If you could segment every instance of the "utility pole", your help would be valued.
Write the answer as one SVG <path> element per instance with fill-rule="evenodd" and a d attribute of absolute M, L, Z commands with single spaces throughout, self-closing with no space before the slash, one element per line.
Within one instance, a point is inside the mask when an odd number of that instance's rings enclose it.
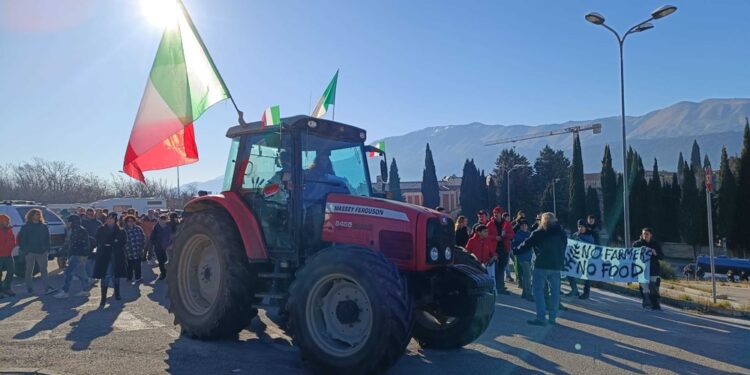
<path fill-rule="evenodd" d="M 707 166 L 705 170 L 706 198 L 708 222 L 708 229 L 709 239 L 708 237 L 709 248 L 710 266 L 712 285 L 712 300 L 715 305 L 717 301 L 716 292 L 715 269 L 713 232 L 711 194 L 713 190 L 713 172 L 711 167 Z M 696 262 L 696 270 L 697 268 L 697 260 Z"/>

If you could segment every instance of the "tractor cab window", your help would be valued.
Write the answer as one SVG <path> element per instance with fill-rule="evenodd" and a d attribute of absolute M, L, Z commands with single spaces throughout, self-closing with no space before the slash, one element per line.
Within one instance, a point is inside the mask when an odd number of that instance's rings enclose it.
<path fill-rule="evenodd" d="M 291 143 L 289 134 L 273 133 L 269 132 L 247 136 L 244 145 L 238 154 L 238 158 L 241 187 L 240 193 L 246 203 L 250 206 L 260 225 L 267 247 L 273 249 L 290 249 L 292 245 L 289 229 L 289 203 L 291 183 Z"/>
<path fill-rule="evenodd" d="M 240 170 L 243 171 L 241 188 L 249 191 L 260 192 L 268 186 L 281 181 L 282 169 L 288 169 L 289 165 L 284 156 L 289 154 L 287 142 L 282 145 L 281 137 L 279 133 L 268 133 L 250 136 L 247 140 L 243 156 L 240 161 L 242 164 Z"/>
<path fill-rule="evenodd" d="M 363 196 L 370 196 L 371 190 L 367 173 L 364 155 L 361 144 L 345 141 L 321 138 L 313 134 L 304 134 L 302 145 L 302 164 L 304 171 L 305 195 L 306 201 L 309 197 L 313 199 L 324 198 L 320 195 L 335 192 Z"/>

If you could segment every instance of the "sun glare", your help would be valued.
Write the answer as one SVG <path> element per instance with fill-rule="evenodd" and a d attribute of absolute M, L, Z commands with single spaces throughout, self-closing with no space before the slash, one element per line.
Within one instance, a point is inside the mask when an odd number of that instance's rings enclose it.
<path fill-rule="evenodd" d="M 178 7 L 176 0 L 141 0 L 140 3 L 143 14 L 149 23 L 159 28 L 163 28 L 175 23 Z"/>

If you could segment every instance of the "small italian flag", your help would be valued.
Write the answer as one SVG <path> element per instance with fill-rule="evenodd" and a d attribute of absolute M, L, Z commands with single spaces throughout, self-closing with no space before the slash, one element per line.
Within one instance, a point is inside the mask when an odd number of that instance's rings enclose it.
<path fill-rule="evenodd" d="M 268 107 L 263 113 L 261 120 L 261 127 L 274 126 L 280 124 L 280 110 L 278 105 L 274 106 Z"/>
<path fill-rule="evenodd" d="M 194 134 L 193 123 L 212 105 L 231 96 L 227 89 L 193 24 L 181 2 L 177 0 L 177 11 L 170 25 L 166 27 L 159 46 L 130 136 L 123 164 L 123 172 L 141 182 L 145 182 L 144 171 L 163 169 L 192 163 L 198 161 L 198 153 Z"/>
<path fill-rule="evenodd" d="M 384 152 L 386 151 L 385 147 L 385 143 L 384 141 L 380 141 L 376 143 L 373 146 L 379 149 Z M 372 152 L 372 150 L 369 154 L 369 156 L 370 158 L 375 157 L 378 155 L 376 152 Z"/>
<path fill-rule="evenodd" d="M 323 95 L 318 102 L 311 115 L 313 117 L 322 118 L 328 110 L 330 105 L 335 105 L 336 90 L 337 82 L 339 71 L 337 71 L 324 92 Z"/>

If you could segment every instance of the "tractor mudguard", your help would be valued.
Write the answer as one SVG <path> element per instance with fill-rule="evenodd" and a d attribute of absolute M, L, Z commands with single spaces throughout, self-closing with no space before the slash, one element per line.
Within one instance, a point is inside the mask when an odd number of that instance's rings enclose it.
<path fill-rule="evenodd" d="M 216 195 L 209 195 L 196 198 L 190 201 L 185 207 L 185 211 L 189 213 L 212 208 L 221 208 L 227 211 L 232 218 L 240 234 L 247 257 L 251 260 L 264 260 L 268 259 L 266 248 L 260 228 L 259 224 L 253 214 L 236 193 L 230 192 L 226 192 Z"/>
<path fill-rule="evenodd" d="M 494 292 L 494 281 L 485 273 L 480 270 L 464 264 L 456 264 L 446 267 L 444 276 L 441 279 L 441 284 L 451 284 L 458 288 L 458 293 L 452 293 L 444 294 L 439 297 L 440 304 L 442 311 L 448 315 L 455 316 L 465 316 L 469 314 L 481 313 L 494 310 L 495 297 Z M 477 306 L 472 306 L 474 302 Z"/>

